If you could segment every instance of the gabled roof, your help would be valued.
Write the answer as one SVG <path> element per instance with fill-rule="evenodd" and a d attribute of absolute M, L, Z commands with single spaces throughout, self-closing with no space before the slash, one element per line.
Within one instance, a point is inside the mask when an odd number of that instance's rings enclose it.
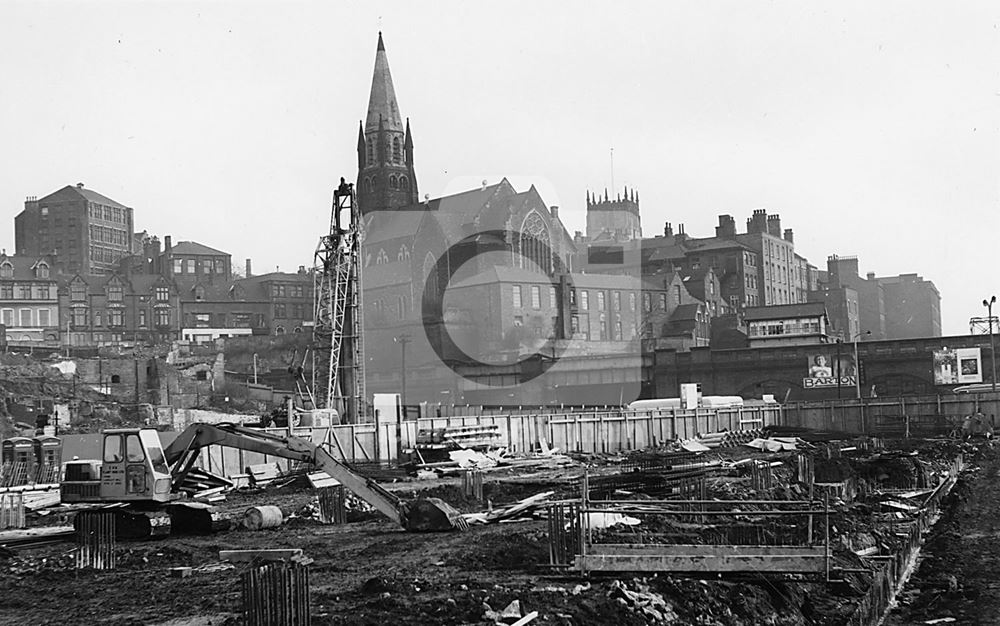
<path fill-rule="evenodd" d="M 163 251 L 166 253 L 176 254 L 195 255 L 232 256 L 229 253 L 223 252 L 193 241 L 182 241 L 173 245 L 169 251 Z"/>
<path fill-rule="evenodd" d="M 38 279 L 35 275 L 35 268 L 39 263 L 44 262 L 48 264 L 50 269 L 50 274 L 48 280 L 54 280 L 56 275 L 56 269 L 53 262 L 47 255 L 41 257 L 22 255 L 9 255 L 0 253 L 0 265 L 10 263 L 13 269 L 13 279 Z"/>
<path fill-rule="evenodd" d="M 745 321 L 753 321 L 783 319 L 827 317 L 826 306 L 820 302 L 799 303 L 746 308 L 743 316 Z"/>
<path fill-rule="evenodd" d="M 108 206 L 126 209 L 126 206 L 97 192 L 78 185 L 68 185 L 38 200 L 38 204 L 42 204 L 58 194 L 69 192 L 92 202 Z"/>

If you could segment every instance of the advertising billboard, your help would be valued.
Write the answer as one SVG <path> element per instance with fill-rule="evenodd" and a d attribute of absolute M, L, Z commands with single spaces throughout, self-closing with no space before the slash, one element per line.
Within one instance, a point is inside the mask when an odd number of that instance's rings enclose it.
<path fill-rule="evenodd" d="M 841 387 L 854 387 L 857 383 L 857 370 L 852 351 L 843 351 L 839 356 L 835 350 L 819 349 L 808 355 L 807 374 L 803 381 L 804 389 Z"/>
<path fill-rule="evenodd" d="M 940 385 L 952 385 L 983 382 L 982 371 L 982 361 L 980 348 L 974 348 L 942 349 L 933 353 L 933 368 L 935 384 Z"/>

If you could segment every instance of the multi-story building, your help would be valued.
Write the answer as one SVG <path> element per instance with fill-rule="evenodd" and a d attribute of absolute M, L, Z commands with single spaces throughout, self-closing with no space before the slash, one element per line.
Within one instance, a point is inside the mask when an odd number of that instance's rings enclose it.
<path fill-rule="evenodd" d="M 160 266 L 164 275 L 180 279 L 192 279 L 205 280 L 228 281 L 232 278 L 231 255 L 196 242 L 190 241 L 182 241 L 173 246 L 171 236 L 164 236 L 164 249 L 160 256 Z"/>
<path fill-rule="evenodd" d="M 914 273 L 910 273 L 891 277 L 881 277 L 875 278 L 884 290 L 886 333 L 887 339 L 899 339 L 933 337 L 942 336 L 940 305 L 940 295 L 935 285 L 931 282 Z"/>
<path fill-rule="evenodd" d="M 59 290 L 61 328 L 65 331 L 62 343 L 72 346 L 115 345 L 130 342 L 154 344 L 180 339 L 180 299 L 176 284 L 166 277 L 148 274 L 123 275 L 117 274 L 75 275 L 64 282 Z"/>
<path fill-rule="evenodd" d="M 9 345 L 58 344 L 59 336 L 59 306 L 55 259 L 48 255 L 33 257 L 18 255 L 9 255 L 0 251 L 0 323 L 5 329 L 6 341 Z"/>
<path fill-rule="evenodd" d="M 816 290 L 808 292 L 808 302 L 823 303 L 827 311 L 830 324 L 829 334 L 850 343 L 854 338 L 864 334 L 861 328 L 859 312 L 860 310 L 858 294 L 855 290 L 849 287 L 824 284 L 819 286 Z"/>
<path fill-rule="evenodd" d="M 804 301 L 802 294 L 807 290 L 808 276 L 802 276 L 801 264 L 794 250 L 794 237 L 791 229 L 782 230 L 780 216 L 776 214 L 768 215 L 764 209 L 756 209 L 747 221 L 747 233 L 735 235 L 737 240 L 747 245 L 757 253 L 760 261 L 757 271 L 757 279 L 759 295 L 759 305 L 764 306 L 780 304 L 792 304 Z"/>
<path fill-rule="evenodd" d="M 26 200 L 24 210 L 15 217 L 15 242 L 17 255 L 36 257 L 46 254 L 55 254 L 65 271 L 71 274 L 99 274 L 114 271 L 120 259 L 132 253 L 133 237 L 133 210 L 80 184 L 68 186 L 41 198 L 30 197 Z"/>
<path fill-rule="evenodd" d="M 173 279 L 178 288 L 181 324 L 181 336 L 183 340 L 201 343 L 220 338 L 269 334 L 270 303 L 254 289 L 248 289 L 240 283 L 196 277 Z"/>
<path fill-rule="evenodd" d="M 297 273 L 276 272 L 244 278 L 236 281 L 236 285 L 245 290 L 247 297 L 266 303 L 266 313 L 267 325 L 271 334 L 279 335 L 289 333 L 310 332 L 314 318 L 313 307 L 314 275 L 306 271 L 305 267 L 300 267 Z"/>

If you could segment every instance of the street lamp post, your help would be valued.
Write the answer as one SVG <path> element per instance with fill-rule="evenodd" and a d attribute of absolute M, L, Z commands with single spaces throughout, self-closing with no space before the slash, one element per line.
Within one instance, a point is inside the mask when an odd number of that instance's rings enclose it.
<path fill-rule="evenodd" d="M 853 338 L 854 360 L 855 364 L 856 399 L 860 400 L 862 396 L 861 394 L 860 377 L 860 363 L 858 353 L 858 339 L 862 336 L 871 335 L 871 331 L 869 330 L 854 335 Z"/>
<path fill-rule="evenodd" d="M 996 301 L 996 296 L 994 295 L 988 300 L 983 299 L 983 305 L 988 309 L 988 330 L 990 337 L 991 354 L 992 374 L 991 383 L 992 381 L 992 392 L 996 393 L 996 381 L 997 375 L 995 353 L 995 348 L 992 323 L 992 306 Z"/>

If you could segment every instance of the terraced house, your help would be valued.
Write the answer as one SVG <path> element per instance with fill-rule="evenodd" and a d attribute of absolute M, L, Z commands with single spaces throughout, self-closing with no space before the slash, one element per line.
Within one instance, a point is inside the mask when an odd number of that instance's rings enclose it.
<path fill-rule="evenodd" d="M 125 276 L 117 274 L 102 275 L 76 275 L 66 281 L 59 294 L 62 327 L 66 332 L 65 344 L 73 346 L 116 345 L 132 342 L 147 343 L 158 343 L 179 338 L 181 321 L 179 292 L 174 282 L 160 275 L 145 275 Z"/>
<path fill-rule="evenodd" d="M 55 277 L 54 258 L 49 255 L 38 257 L 19 255 L 9 255 L 0 251 L 0 322 L 3 326 L 7 344 L 11 346 L 59 345 L 59 311 L 58 286 Z"/>

